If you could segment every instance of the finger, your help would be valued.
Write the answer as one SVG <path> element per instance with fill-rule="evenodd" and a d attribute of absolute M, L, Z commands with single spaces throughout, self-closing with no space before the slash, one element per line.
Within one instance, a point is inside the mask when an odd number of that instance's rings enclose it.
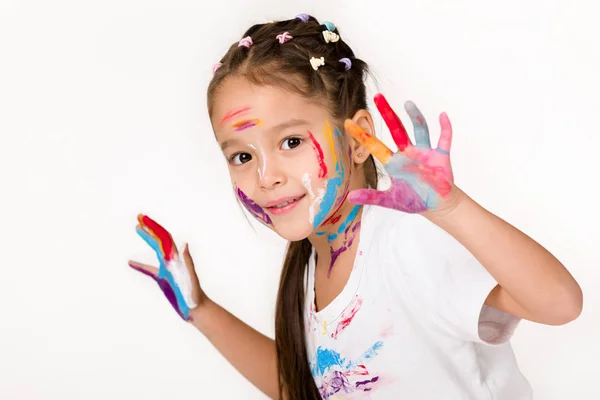
<path fill-rule="evenodd" d="M 200 289 L 199 281 L 195 270 L 195 266 L 193 260 L 189 251 L 189 246 L 186 242 L 183 252 L 183 256 L 184 262 L 186 266 L 192 281 L 192 284 L 195 291 Z"/>
<path fill-rule="evenodd" d="M 453 136 L 452 127 L 449 118 L 445 112 L 440 114 L 439 120 L 441 128 L 441 133 L 437 148 L 436 150 L 444 154 L 449 154 L 451 146 L 452 140 L 452 134 Z"/>
<path fill-rule="evenodd" d="M 159 262 L 163 266 L 167 260 L 163 249 L 158 239 L 154 236 L 149 233 L 140 226 L 138 225 L 136 228 L 138 235 L 142 237 L 146 242 L 155 252 Z"/>
<path fill-rule="evenodd" d="M 158 274 L 158 268 L 157 268 L 153 266 L 141 263 L 135 262 L 137 261 L 130 260 L 128 263 L 129 266 L 134 269 L 144 274 L 153 278 L 154 279 L 156 279 Z"/>
<path fill-rule="evenodd" d="M 389 129 L 393 139 L 401 152 L 410 144 L 410 140 L 406 130 L 401 120 L 393 110 L 385 98 L 382 94 L 378 94 L 374 97 L 374 101 L 381 115 Z"/>
<path fill-rule="evenodd" d="M 168 231 L 155 221 L 149 217 L 145 215 L 139 214 L 138 219 L 141 225 L 147 227 L 150 231 L 151 234 L 157 238 L 164 252 L 165 257 L 167 260 L 171 260 L 177 251 L 172 237 Z"/>
<path fill-rule="evenodd" d="M 391 150 L 386 145 L 364 130 L 352 120 L 345 120 L 345 128 L 350 134 L 354 138 L 368 149 L 370 153 L 385 165 L 389 161 L 393 154 Z"/>
<path fill-rule="evenodd" d="M 382 191 L 374 189 L 359 189 L 357 190 L 353 190 L 348 196 L 348 201 L 353 204 L 368 205 L 378 205 L 386 207 L 391 207 L 391 200 L 387 191 Z"/>
<path fill-rule="evenodd" d="M 424 148 L 431 149 L 430 138 L 427 124 L 425 119 L 420 111 L 415 104 L 411 101 L 407 101 L 405 104 L 405 109 L 411 119 L 413 125 L 415 138 L 415 146 L 420 148 Z"/>

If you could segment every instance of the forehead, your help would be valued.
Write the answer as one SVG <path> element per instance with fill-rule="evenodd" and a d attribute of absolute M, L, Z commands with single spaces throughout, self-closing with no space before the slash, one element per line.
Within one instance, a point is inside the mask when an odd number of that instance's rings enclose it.
<path fill-rule="evenodd" d="M 212 121 L 215 131 L 227 130 L 227 126 L 221 125 L 231 125 L 236 119 L 236 115 L 252 116 L 263 120 L 265 124 L 269 125 L 283 122 L 290 119 L 320 120 L 331 119 L 330 114 L 324 104 L 316 99 L 308 99 L 298 94 L 273 85 L 255 85 L 242 78 L 229 78 L 215 94 Z"/>

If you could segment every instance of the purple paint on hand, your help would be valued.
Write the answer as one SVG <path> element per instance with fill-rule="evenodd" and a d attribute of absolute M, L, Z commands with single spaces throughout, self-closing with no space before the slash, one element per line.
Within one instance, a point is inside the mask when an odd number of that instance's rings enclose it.
<path fill-rule="evenodd" d="M 410 213 L 419 213 L 428 210 L 427 204 L 412 187 L 409 182 L 402 180 L 395 180 L 390 188 L 385 191 L 370 189 L 362 189 L 351 192 L 348 197 L 349 202 L 355 204 L 371 204 L 398 210 Z"/>

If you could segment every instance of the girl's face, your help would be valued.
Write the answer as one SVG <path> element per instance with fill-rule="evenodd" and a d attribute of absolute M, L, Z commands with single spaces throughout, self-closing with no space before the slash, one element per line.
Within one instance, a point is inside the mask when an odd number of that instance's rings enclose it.
<path fill-rule="evenodd" d="M 294 241 L 306 238 L 316 232 L 325 231 L 339 220 L 349 191 L 364 185 L 364 178 L 358 175 L 352 162 L 354 140 L 335 124 L 325 105 L 312 102 L 294 93 L 271 86 L 256 86 L 241 78 L 227 79 L 216 95 L 212 119 L 212 124 L 218 141 L 227 160 L 235 194 L 253 216 L 287 240 Z"/>

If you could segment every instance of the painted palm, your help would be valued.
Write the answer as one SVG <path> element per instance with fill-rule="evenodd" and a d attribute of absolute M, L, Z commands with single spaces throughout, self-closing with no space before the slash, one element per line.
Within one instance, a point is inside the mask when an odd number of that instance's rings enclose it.
<path fill-rule="evenodd" d="M 437 148 L 432 148 L 427 123 L 418 108 L 411 102 L 405 103 L 405 108 L 412 122 L 414 128 L 415 144 L 412 143 L 400 119 L 392 109 L 383 95 L 377 94 L 374 99 L 377 107 L 387 125 L 398 148 L 396 154 L 376 138 L 372 136 L 351 120 L 345 121 L 345 128 L 353 137 L 368 148 L 372 155 L 380 161 L 391 178 L 391 186 L 388 190 L 365 189 L 353 190 L 347 199 L 352 203 L 377 205 L 409 213 L 419 213 L 438 209 L 449 196 L 453 187 L 453 175 L 450 160 L 450 151 L 452 136 L 452 129 L 448 116 L 443 112 L 440 117 L 441 134 Z"/>
<path fill-rule="evenodd" d="M 130 266 L 155 280 L 173 307 L 184 320 L 190 320 L 189 311 L 197 306 L 201 290 L 194 269 L 187 245 L 184 250 L 185 263 L 180 257 L 171 234 L 159 224 L 146 215 L 139 215 L 136 230 L 139 235 L 156 253 L 159 263 L 159 268 L 135 262 L 129 262 Z"/>

